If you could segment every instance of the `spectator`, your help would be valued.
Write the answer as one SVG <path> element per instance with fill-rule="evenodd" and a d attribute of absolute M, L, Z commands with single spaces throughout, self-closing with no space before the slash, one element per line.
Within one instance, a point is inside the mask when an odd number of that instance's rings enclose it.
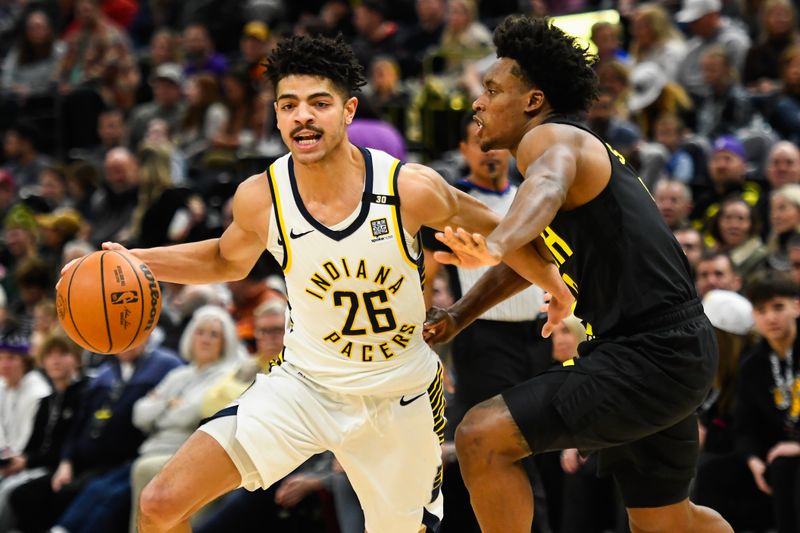
<path fill-rule="evenodd" d="M 688 222 L 688 217 L 692 208 L 692 198 L 690 189 L 684 184 L 678 181 L 662 180 L 657 183 L 654 193 L 654 198 L 662 217 L 669 227 L 674 231 L 679 228 L 685 226 Z"/>
<path fill-rule="evenodd" d="M 163 293 L 164 297 L 162 312 L 158 325 L 165 331 L 165 337 L 161 345 L 178 352 L 180 341 L 184 331 L 196 310 L 207 305 L 216 305 L 222 307 L 227 306 L 222 287 L 211 285 L 177 285 L 167 284 Z M 172 299 L 167 296 L 174 292 Z"/>
<path fill-rule="evenodd" d="M 131 52 L 127 36 L 104 15 L 100 8 L 100 0 L 76 0 L 75 5 L 75 17 L 78 23 L 77 29 L 66 37 L 67 50 L 57 70 L 56 76 L 61 86 L 61 93 L 66 95 L 82 87 L 90 87 L 98 92 L 106 104 L 124 109 L 130 109 L 135 101 L 135 92 L 140 80 L 138 68 Z"/>
<path fill-rule="evenodd" d="M 715 140 L 713 147 L 713 153 L 708 165 L 711 184 L 700 184 L 696 185 L 697 192 L 693 195 L 696 200 L 691 218 L 700 228 L 708 228 L 708 222 L 719 209 L 719 202 L 730 194 L 739 193 L 751 205 L 756 205 L 761 198 L 762 190 L 759 184 L 746 180 L 746 155 L 740 141 L 732 136 L 722 136 Z"/>
<path fill-rule="evenodd" d="M 249 79 L 247 72 L 240 69 L 233 69 L 225 74 L 222 79 L 224 98 L 223 102 L 227 110 L 227 119 L 212 139 L 212 146 L 216 149 L 234 154 L 238 149 L 253 147 L 261 136 L 263 124 L 257 122 L 258 117 L 255 112 L 256 102 L 256 91 Z"/>
<path fill-rule="evenodd" d="M 148 126 L 151 120 L 158 118 L 166 121 L 169 126 L 170 131 L 177 131 L 181 119 L 184 113 L 185 105 L 181 98 L 182 94 L 183 76 L 179 65 L 172 63 L 166 63 L 158 66 L 149 81 L 153 89 L 154 100 L 140 105 L 133 109 L 129 121 L 129 145 L 133 151 L 138 149 L 140 143 L 146 134 Z"/>
<path fill-rule="evenodd" d="M 740 375 L 747 377 L 739 381 L 736 417 L 739 450 L 743 453 L 756 484 L 761 491 L 772 496 L 775 521 L 779 533 L 797 532 L 800 528 L 797 503 L 799 487 L 797 483 L 800 464 L 800 444 L 797 440 L 800 381 L 800 367 L 794 354 L 800 353 L 797 324 L 800 313 L 797 285 L 786 275 L 778 273 L 768 273 L 750 284 L 747 295 L 753 306 L 755 325 L 763 339 L 743 362 Z"/>
<path fill-rule="evenodd" d="M 695 177 L 695 163 L 693 158 L 683 146 L 686 128 L 682 119 L 676 113 L 663 113 L 656 120 L 654 126 L 654 136 L 653 140 L 667 150 L 668 156 L 664 169 L 665 177 L 686 184 L 691 182 Z"/>
<path fill-rule="evenodd" d="M 266 71 L 266 57 L 269 50 L 270 42 L 270 31 L 268 26 L 263 22 L 259 20 L 251 20 L 243 28 L 239 44 L 240 60 L 240 66 L 244 68 L 248 73 L 251 82 L 256 85 L 262 85 L 265 79 L 264 75 Z"/>
<path fill-rule="evenodd" d="M 99 373 L 88 385 L 85 398 L 82 403 L 61 454 L 60 462 L 54 474 L 34 479 L 18 487 L 11 493 L 9 501 L 22 531 L 42 531 L 50 527 L 76 496 L 91 480 L 133 459 L 139 446 L 144 440 L 144 435 L 132 422 L 133 404 L 153 389 L 169 371 L 182 363 L 173 353 L 159 349 L 148 349 L 143 345 L 118 354 L 100 368 Z"/>
<path fill-rule="evenodd" d="M 44 167 L 50 164 L 50 159 L 38 151 L 38 146 L 40 135 L 38 128 L 31 121 L 19 121 L 5 131 L 3 147 L 6 159 L 5 170 L 11 174 L 18 189 L 36 185 L 38 176 Z"/>
<path fill-rule="evenodd" d="M 630 69 L 625 65 L 618 61 L 612 60 L 598 65 L 596 69 L 598 80 L 599 90 L 608 92 L 613 96 L 616 109 L 616 115 L 621 118 L 629 118 L 630 114 L 628 101 L 631 91 Z"/>
<path fill-rule="evenodd" d="M 686 44 L 681 33 L 675 26 L 670 17 L 669 13 L 660 5 L 656 3 L 646 3 L 636 7 L 633 13 L 631 24 L 631 55 L 634 66 L 646 62 L 653 62 L 665 73 L 668 80 L 675 81 L 679 66 L 687 51 Z"/>
<path fill-rule="evenodd" d="M 369 100 L 378 115 L 385 121 L 391 124 L 401 132 L 406 132 L 406 115 L 410 102 L 410 95 L 401 83 L 399 64 L 390 56 L 375 56 L 369 70 L 370 74 L 370 81 L 368 89 L 365 93 L 365 98 Z"/>
<path fill-rule="evenodd" d="M 604 21 L 594 23 L 591 28 L 590 35 L 590 39 L 597 49 L 597 57 L 598 63 L 603 63 L 609 61 L 617 61 L 626 64 L 631 60 L 626 50 L 621 46 L 620 37 L 621 30 L 619 25 Z"/>
<path fill-rule="evenodd" d="M 187 77 L 200 72 L 208 72 L 219 78 L 228 70 L 228 61 L 223 55 L 215 51 L 214 43 L 205 26 L 199 23 L 191 23 L 184 28 L 182 38 L 184 57 L 184 73 Z"/>
<path fill-rule="evenodd" d="M 10 531 L 15 529 L 15 520 L 8 503 L 8 496 L 17 487 L 35 478 L 52 475 L 58 464 L 60 451 L 75 414 L 78 410 L 87 381 L 80 374 L 82 349 L 66 337 L 61 331 L 47 336 L 41 347 L 40 359 L 43 370 L 53 387 L 53 393 L 40 399 L 33 423 L 32 432 L 22 452 L 12 456 L 9 465 L 0 468 L 0 531 Z"/>
<path fill-rule="evenodd" d="M 468 63 L 484 57 L 492 51 L 493 46 L 491 33 L 482 23 L 477 20 L 477 6 L 475 0 L 449 0 L 447 7 L 447 21 L 442 36 L 441 49 L 446 61 L 446 72 L 453 75 L 460 75 Z"/>
<path fill-rule="evenodd" d="M 86 161 L 78 160 L 68 165 L 66 171 L 68 194 L 73 205 L 84 218 L 88 219 L 92 218 L 92 211 L 91 200 L 101 181 L 100 168 L 108 155 L 107 152 L 103 157 L 102 161 L 98 161 L 98 167 Z"/>
<path fill-rule="evenodd" d="M 138 449 L 138 457 L 131 463 L 126 463 L 91 481 L 59 519 L 57 525 L 72 533 L 90 533 L 102 531 L 124 531 L 130 513 L 130 529 L 136 531 L 136 510 L 138 506 L 138 496 L 144 486 L 159 470 L 196 428 L 201 419 L 200 404 L 209 386 L 220 379 L 230 362 L 236 358 L 238 341 L 230 315 L 218 306 L 207 306 L 197 310 L 182 336 L 180 354 L 189 364 L 172 369 L 156 387 L 133 405 L 133 423 L 148 436 Z"/>
<path fill-rule="evenodd" d="M 139 181 L 138 164 L 133 154 L 125 148 L 115 148 L 108 152 L 105 161 L 105 178 L 99 189 L 91 197 L 91 211 L 92 215 L 90 240 L 98 246 L 103 242 L 111 240 L 116 241 L 123 241 L 127 240 L 130 219 L 138 200 L 138 187 Z"/>
<path fill-rule="evenodd" d="M 446 13 L 446 0 L 416 0 L 417 24 L 410 26 L 403 34 L 401 38 L 400 49 L 391 52 L 398 55 L 400 59 L 401 69 L 404 77 L 417 76 L 421 73 L 421 67 L 425 57 L 430 50 L 438 47 L 441 42 L 445 25 Z"/>
<path fill-rule="evenodd" d="M 764 176 L 768 190 L 773 191 L 789 184 L 800 184 L 800 151 L 794 143 L 787 141 L 778 141 L 771 147 L 766 160 Z M 765 194 L 760 199 L 757 205 L 757 209 L 761 220 L 769 222 L 770 200 L 769 195 Z M 762 236 L 767 237 L 769 227 L 762 228 Z"/>
<path fill-rule="evenodd" d="M 262 255 L 245 278 L 240 280 L 227 282 L 227 286 L 231 293 L 233 300 L 233 310 L 232 315 L 236 322 L 238 336 L 246 345 L 249 352 L 254 352 L 256 347 L 254 329 L 254 311 L 262 304 L 274 298 L 285 300 L 285 295 L 267 284 L 267 277 L 271 274 L 277 272 L 275 264 L 267 257 Z"/>
<path fill-rule="evenodd" d="M 749 95 L 742 85 L 737 82 L 738 76 L 734 66 L 730 62 L 727 52 L 720 46 L 716 45 L 707 47 L 701 54 L 701 66 L 703 74 L 703 80 L 707 87 L 703 97 L 697 101 L 696 116 L 697 114 L 696 131 L 699 135 L 711 138 L 715 138 L 724 135 L 731 135 L 750 124 L 754 116 Z"/>
<path fill-rule="evenodd" d="M 760 237 L 760 222 L 755 206 L 749 205 L 740 195 L 734 195 L 722 200 L 718 213 L 710 220 L 710 234 L 716 242 L 716 250 L 728 254 L 739 277 L 746 283 L 749 277 L 754 273 L 765 266 L 768 251 Z"/>
<path fill-rule="evenodd" d="M 386 5 L 383 0 L 366 0 L 355 7 L 353 15 L 353 23 L 357 33 L 352 45 L 353 50 L 360 63 L 366 68 L 372 63 L 374 57 L 381 55 L 389 55 L 396 54 L 398 45 L 398 33 L 399 29 L 396 23 L 386 19 Z"/>
<path fill-rule="evenodd" d="M 0 251 L 0 263 L 3 267 L 0 271 L 0 280 L 10 303 L 16 304 L 18 300 L 18 289 L 15 272 L 18 266 L 28 259 L 36 257 L 37 245 L 37 229 L 35 220 L 31 211 L 25 204 L 17 203 L 9 211 L 4 220 L 4 227 L 3 236 L 4 246 Z"/>
<path fill-rule="evenodd" d="M 52 164 L 42 169 L 37 179 L 37 186 L 31 192 L 35 193 L 37 197 L 44 201 L 47 211 L 52 211 L 61 208 L 69 207 L 71 203 L 67 194 L 67 181 L 65 169 L 61 164 Z"/>
<path fill-rule="evenodd" d="M 18 332 L 28 338 L 33 330 L 33 324 L 34 310 L 37 304 L 51 294 L 54 283 L 49 266 L 40 257 L 32 257 L 20 262 L 15 272 L 15 280 L 18 288 L 19 300 L 11 302 L 10 309 L 18 321 Z"/>
<path fill-rule="evenodd" d="M 63 46 L 57 41 L 48 16 L 44 11 L 36 9 L 29 12 L 25 18 L 25 30 L 21 33 L 17 43 L 6 56 L 2 64 L 0 83 L 0 94 L 4 96 L 5 103 L 0 109 L 12 116 L 0 118 L 0 124 L 8 124 L 16 113 L 16 109 L 31 110 L 28 99 L 52 95 L 53 81 L 53 73 L 63 53 Z M 47 98 L 45 103 L 51 110 L 53 104 L 51 99 Z"/>
<path fill-rule="evenodd" d="M 689 40 L 687 55 L 681 63 L 678 72 L 678 80 L 693 98 L 704 96 L 704 82 L 702 76 L 701 60 L 703 52 L 710 46 L 718 44 L 730 54 L 730 64 L 740 72 L 744 64 L 745 56 L 750 46 L 750 39 L 744 29 L 735 24 L 729 19 L 721 15 L 721 9 L 722 5 L 720 0 L 684 0 L 682 9 L 674 16 L 677 22 L 687 24 L 693 37 Z"/>
<path fill-rule="evenodd" d="M 768 259 L 770 267 L 776 270 L 787 272 L 790 268 L 788 257 L 787 244 L 789 240 L 800 232 L 800 185 L 790 184 L 773 191 L 770 195 L 770 215 L 771 231 L 767 241 L 769 253 Z"/>
<path fill-rule="evenodd" d="M 180 38 L 172 29 L 164 27 L 154 32 L 150 39 L 149 47 L 139 60 L 138 65 L 142 80 L 149 80 L 157 68 L 164 64 L 182 64 L 182 59 L 180 55 Z M 153 98 L 153 93 L 151 85 L 146 83 L 139 83 L 136 95 L 136 104 L 150 102 Z"/>
<path fill-rule="evenodd" d="M 13 457 L 22 453 L 33 430 L 35 416 L 40 400 L 51 393 L 51 387 L 41 373 L 34 369 L 34 361 L 29 351 L 30 347 L 26 338 L 17 334 L 3 338 L 0 343 L 0 457 Z"/>
<path fill-rule="evenodd" d="M 680 245 L 686 256 L 694 277 L 698 265 L 706 250 L 702 237 L 699 231 L 690 226 L 683 226 L 673 230 L 673 234 Z"/>
<path fill-rule="evenodd" d="M 630 74 L 631 91 L 627 100 L 627 105 L 633 121 L 638 125 L 646 139 L 654 139 L 655 123 L 658 118 L 666 114 L 685 116 L 689 114 L 692 109 L 692 101 L 680 85 L 669 80 L 663 70 L 657 64 L 644 62 L 637 65 Z"/>
<path fill-rule="evenodd" d="M 202 154 L 211 144 L 212 139 L 219 135 L 223 127 L 228 123 L 229 116 L 227 107 L 220 102 L 219 82 L 212 75 L 205 73 L 201 73 L 192 76 L 186 81 L 185 92 L 187 106 L 175 136 L 177 145 L 188 159 L 192 159 Z"/>
<path fill-rule="evenodd" d="M 128 129 L 123 112 L 117 108 L 106 108 L 100 112 L 97 121 L 97 132 L 99 143 L 92 147 L 85 149 L 78 149 L 70 153 L 71 157 L 84 160 L 92 164 L 98 169 L 102 168 L 106 156 L 111 149 L 118 147 L 127 145 L 127 139 Z"/>
<path fill-rule="evenodd" d="M 737 275 L 731 258 L 726 253 L 710 251 L 704 254 L 699 261 L 696 268 L 695 279 L 695 283 L 698 295 L 702 298 L 711 290 L 718 289 L 738 292 L 741 288 L 741 278 Z"/>
<path fill-rule="evenodd" d="M 40 255 L 50 270 L 49 279 L 56 280 L 60 277 L 61 261 L 65 244 L 74 239 L 82 227 L 84 221 L 77 211 L 68 207 L 55 209 L 52 213 L 37 215 L 36 219 L 41 236 Z"/>
<path fill-rule="evenodd" d="M 766 0 L 761 5 L 759 17 L 759 32 L 758 41 L 748 50 L 742 75 L 742 82 L 753 94 L 769 95 L 777 91 L 780 86 L 780 59 L 787 47 L 798 42 L 796 10 L 791 0 Z"/>
<path fill-rule="evenodd" d="M 702 448 L 693 498 L 698 504 L 709 505 L 725 517 L 736 531 L 751 530 L 761 530 L 768 524 L 770 502 L 767 496 L 757 490 L 742 458 L 736 450 L 737 438 L 734 421 L 736 405 L 737 385 L 743 378 L 740 371 L 741 362 L 752 349 L 753 308 L 747 299 L 731 291 L 713 290 L 707 294 L 703 301 L 705 313 L 714 327 L 719 347 L 719 357 L 718 370 L 707 399 L 700 407 L 700 443 Z"/>
<path fill-rule="evenodd" d="M 781 74 L 782 90 L 777 94 L 768 114 L 769 123 L 781 137 L 796 144 L 800 139 L 800 44 L 795 44 L 786 48 L 781 60 Z"/>

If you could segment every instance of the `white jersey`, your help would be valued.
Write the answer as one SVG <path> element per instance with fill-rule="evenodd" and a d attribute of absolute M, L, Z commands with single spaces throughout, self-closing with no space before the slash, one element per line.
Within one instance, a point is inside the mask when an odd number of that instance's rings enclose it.
<path fill-rule="evenodd" d="M 543 290 L 535 285 L 531 286 L 493 307 L 481 315 L 480 319 L 511 322 L 528 321 L 536 319 L 543 301 Z M 461 190 L 481 201 L 496 213 L 503 216 L 507 213 L 516 194 L 517 187 L 509 183 L 505 190 L 501 191 L 488 190 L 466 180 L 461 180 L 455 185 Z M 457 268 L 457 270 L 461 293 L 465 294 L 481 277 L 491 267 L 482 267 L 474 269 Z"/>
<path fill-rule="evenodd" d="M 364 195 L 361 203 L 351 215 L 333 227 L 327 227 L 312 217 L 304 205 L 297 188 L 291 155 L 283 156 L 270 166 L 268 174 L 274 208 L 269 227 L 268 249 L 283 267 L 291 310 L 290 327 L 286 334 L 283 359 L 305 377 L 325 387 L 341 393 L 358 394 L 398 395 L 427 386 L 435 376 L 438 358 L 421 337 L 425 308 L 421 285 L 423 275 L 420 244 L 402 228 L 397 183 L 401 162 L 381 151 L 361 148 L 366 168 Z M 331 176 L 331 186 L 336 187 L 336 176 Z"/>

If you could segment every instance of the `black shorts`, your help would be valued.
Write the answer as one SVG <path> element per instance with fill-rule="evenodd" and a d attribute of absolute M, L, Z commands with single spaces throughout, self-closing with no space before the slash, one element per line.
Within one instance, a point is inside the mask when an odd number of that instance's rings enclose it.
<path fill-rule="evenodd" d="M 583 452 L 598 451 L 600 473 L 611 473 L 620 487 L 626 507 L 658 507 L 678 502 L 687 497 L 690 481 L 694 475 L 699 448 L 695 410 L 705 398 L 717 368 L 717 351 L 716 336 L 699 303 L 695 301 L 639 326 L 646 326 L 646 331 L 612 338 L 597 339 L 581 344 L 579 357 L 572 366 L 558 366 L 502 394 L 515 421 L 535 454 L 576 447 Z"/>

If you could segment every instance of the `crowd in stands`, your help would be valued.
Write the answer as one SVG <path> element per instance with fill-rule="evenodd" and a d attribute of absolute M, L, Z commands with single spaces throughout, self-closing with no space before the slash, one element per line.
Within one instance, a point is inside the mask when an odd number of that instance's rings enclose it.
<path fill-rule="evenodd" d="M 144 346 L 111 357 L 82 351 L 59 329 L 53 297 L 61 266 L 113 240 L 131 247 L 173 244 L 219 236 L 231 219 L 229 200 L 238 184 L 287 152 L 273 121 L 273 90 L 265 79 L 264 59 L 277 42 L 291 34 L 344 35 L 369 76 L 349 135 L 355 143 L 383 149 L 402 160 L 426 162 L 454 184 L 469 172 L 459 150 L 461 120 L 482 88 L 481 75 L 494 58 L 491 31 L 508 13 L 555 16 L 602 10 L 620 15 L 588 25 L 586 36 L 597 53 L 598 99 L 582 120 L 636 168 L 684 251 L 720 345 L 720 367 L 712 391 L 699 412 L 702 452 L 693 497 L 721 512 L 737 531 L 800 532 L 800 255 L 800 2 L 789 0 L 666 0 L 646 2 L 599 0 L 73 0 L 0 0 L 0 485 L 0 531 L 135 532 L 137 494 L 199 424 L 238 396 L 279 355 L 288 311 L 280 268 L 266 253 L 245 279 L 215 286 L 165 286 L 160 326 Z M 364 531 L 358 501 L 334 456 L 316 456 L 270 490 L 235 491 L 200 511 L 193 523 L 200 531 Z M 593 458 L 570 450 L 536 459 L 541 476 L 535 532 L 625 531 L 627 526 L 611 481 L 596 477 Z M 552 339 L 552 364 L 574 357 L 585 332 L 572 319 Z M 468 501 L 447 499 L 442 531 L 464 533 L 455 520 Z M 445 495 L 457 461 L 450 441 L 444 445 Z M 430 280 L 434 301 L 444 305 L 450 297 L 445 277 Z M 458 376 L 451 373 L 448 388 L 458 387 Z M 512 181 L 521 178 L 511 164 Z"/>

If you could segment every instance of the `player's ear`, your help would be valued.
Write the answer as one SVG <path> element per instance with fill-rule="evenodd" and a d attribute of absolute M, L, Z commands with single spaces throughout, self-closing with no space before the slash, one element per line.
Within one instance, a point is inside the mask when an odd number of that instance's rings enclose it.
<path fill-rule="evenodd" d="M 348 126 L 350 124 L 354 118 L 358 104 L 358 99 L 355 97 L 351 97 L 345 101 L 344 108 L 345 122 Z"/>
<path fill-rule="evenodd" d="M 527 96 L 527 100 L 525 109 L 526 113 L 532 113 L 536 112 L 540 110 L 544 103 L 544 93 L 539 89 L 535 87 L 528 91 Z"/>

